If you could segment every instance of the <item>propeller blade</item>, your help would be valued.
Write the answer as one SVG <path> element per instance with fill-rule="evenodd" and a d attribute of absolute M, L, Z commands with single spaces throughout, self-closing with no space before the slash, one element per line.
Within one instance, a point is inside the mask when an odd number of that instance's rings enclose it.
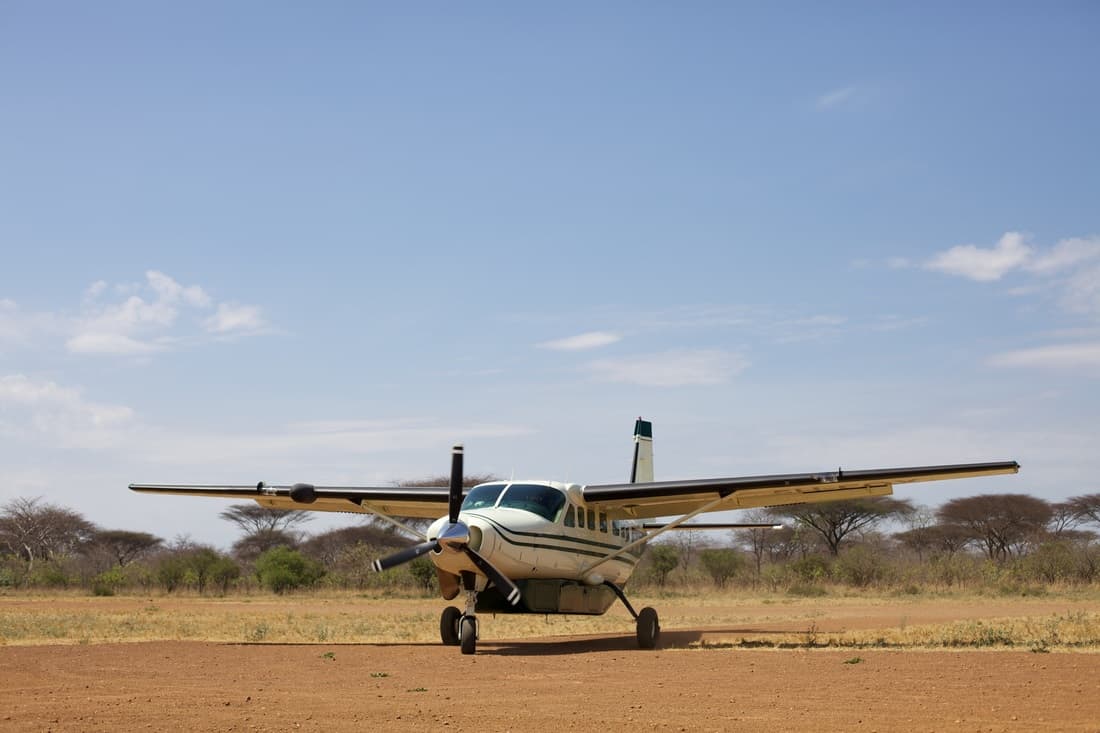
<path fill-rule="evenodd" d="M 422 543 L 401 550 L 386 557 L 374 560 L 371 565 L 374 571 L 379 572 L 402 564 L 410 561 L 428 552 L 438 548 L 437 542 L 433 540 Z"/>
<path fill-rule="evenodd" d="M 487 576 L 511 605 L 517 605 L 521 597 L 520 591 L 516 585 L 487 560 L 471 548 L 464 546 L 464 551 L 477 568 Z"/>
<path fill-rule="evenodd" d="M 448 505 L 449 513 L 449 522 L 453 525 L 457 522 L 462 501 L 463 477 L 463 445 L 454 445 L 452 455 L 452 464 L 450 480 Z"/>

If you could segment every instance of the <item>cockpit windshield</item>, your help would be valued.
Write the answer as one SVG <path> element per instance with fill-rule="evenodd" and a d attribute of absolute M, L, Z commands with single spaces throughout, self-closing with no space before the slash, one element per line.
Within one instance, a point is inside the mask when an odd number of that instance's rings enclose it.
<path fill-rule="evenodd" d="M 535 514 L 551 522 L 556 521 L 560 511 L 566 502 L 566 497 L 562 492 L 551 487 L 535 484 L 510 484 L 500 502 L 499 506 L 524 510 Z"/>
<path fill-rule="evenodd" d="M 467 495 L 461 505 L 461 510 L 469 510 L 486 508 L 495 506 L 496 502 L 500 495 L 506 484 L 502 483 L 486 484 L 474 487 Z"/>

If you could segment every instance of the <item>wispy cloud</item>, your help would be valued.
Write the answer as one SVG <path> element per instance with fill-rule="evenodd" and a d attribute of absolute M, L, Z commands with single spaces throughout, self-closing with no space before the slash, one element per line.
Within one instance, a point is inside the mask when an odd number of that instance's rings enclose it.
<path fill-rule="evenodd" d="M 816 105 L 818 109 L 829 109 L 843 104 L 850 101 L 856 96 L 858 89 L 856 86 L 846 86 L 828 92 L 818 97 L 816 101 Z"/>
<path fill-rule="evenodd" d="M 102 280 L 94 281 L 83 291 L 78 313 L 32 313 L 23 311 L 10 299 L 0 299 L 0 344 L 24 346 L 34 341 L 60 337 L 70 353 L 81 354 L 145 356 L 203 337 L 223 337 L 266 332 L 267 326 L 259 306 L 217 301 L 200 285 L 185 286 L 163 272 L 148 270 L 144 282 L 112 285 Z M 203 317 L 212 307 L 214 314 Z"/>
<path fill-rule="evenodd" d="M 992 356 L 989 361 L 991 365 L 1001 367 L 1024 367 L 1060 370 L 1085 370 L 1100 374 L 1100 343 L 1086 343 L 1060 344 L 1005 352 Z"/>
<path fill-rule="evenodd" d="M 55 334 L 62 326 L 58 317 L 50 313 L 40 313 L 23 311 L 15 301 L 3 297 L 0 301 L 0 346 L 17 347 L 25 346 L 36 340 L 40 339 L 47 334 Z"/>
<path fill-rule="evenodd" d="M 998 280 L 1012 270 L 1023 266 L 1033 254 L 1033 249 L 1026 243 L 1024 235 L 1018 232 L 1006 232 L 993 247 L 985 248 L 970 244 L 956 246 L 935 255 L 925 264 L 925 268 L 984 282 Z"/>
<path fill-rule="evenodd" d="M 618 334 L 604 331 L 593 331 L 559 339 L 544 342 L 537 344 L 538 348 L 544 349 L 566 351 L 575 351 L 592 349 L 602 347 L 620 341 L 622 337 Z"/>
<path fill-rule="evenodd" d="M 739 354 L 720 350 L 683 350 L 592 361 L 586 367 L 598 380 L 658 387 L 673 387 L 724 384 L 748 367 L 749 361 Z"/>
<path fill-rule="evenodd" d="M 86 447 L 101 446 L 115 437 L 118 430 L 128 427 L 134 418 L 134 411 L 127 406 L 101 403 L 87 400 L 77 388 L 64 386 L 50 380 L 37 379 L 21 374 L 0 376 L 0 433 L 9 438 L 21 438 L 38 436 L 67 445 Z"/>
<path fill-rule="evenodd" d="M 1029 244 L 1026 236 L 1018 232 L 1006 232 L 993 247 L 982 247 L 970 244 L 957 246 L 935 255 L 924 264 L 925 269 L 935 270 L 981 282 L 996 281 L 1013 271 L 1036 276 L 1036 280 L 1012 288 L 1010 293 L 1019 296 L 1054 291 L 1059 304 L 1067 311 L 1100 318 L 1100 236 L 1080 237 L 1065 239 L 1046 249 Z"/>
<path fill-rule="evenodd" d="M 266 324 L 261 314 L 259 307 L 251 305 L 243 305 L 235 303 L 220 303 L 215 314 L 204 320 L 203 325 L 208 332 L 219 334 L 234 334 L 256 332 L 264 328 Z"/>

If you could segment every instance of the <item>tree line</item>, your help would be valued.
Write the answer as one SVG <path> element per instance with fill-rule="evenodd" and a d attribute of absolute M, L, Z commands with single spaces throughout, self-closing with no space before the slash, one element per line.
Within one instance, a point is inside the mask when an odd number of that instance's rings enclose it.
<path fill-rule="evenodd" d="M 1091 583 L 1100 579 L 1100 494 L 1086 494 L 1055 503 L 1025 494 L 987 494 L 951 500 L 932 510 L 906 500 L 888 497 L 777 507 L 748 512 L 749 521 L 783 523 L 782 529 L 745 529 L 719 535 L 690 530 L 670 533 L 650 545 L 634 582 L 662 587 L 707 582 L 719 587 L 740 584 L 814 593 L 829 582 L 861 587 L 874 584 L 959 586 L 968 584 Z M 219 515 L 236 527 L 239 536 L 227 553 L 183 537 L 167 540 L 145 532 L 99 527 L 75 511 L 37 498 L 16 498 L 0 506 L 0 588 L 82 588 L 104 596 L 121 590 L 212 593 L 266 589 L 280 593 L 304 587 L 419 593 L 435 584 L 434 567 L 426 557 L 378 575 L 370 570 L 370 560 L 410 543 L 388 525 L 366 518 L 362 524 L 311 535 L 304 529 L 313 515 L 306 511 L 272 509 L 252 503 L 230 505 Z M 469 477 L 469 483 L 484 481 L 486 477 Z"/>

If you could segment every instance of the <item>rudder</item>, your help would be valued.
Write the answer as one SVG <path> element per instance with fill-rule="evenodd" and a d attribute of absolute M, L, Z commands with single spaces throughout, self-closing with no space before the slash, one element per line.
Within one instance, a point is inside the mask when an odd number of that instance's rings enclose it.
<path fill-rule="evenodd" d="M 653 450 L 652 423 L 639 417 L 635 422 L 634 437 L 634 455 L 630 479 L 630 483 L 646 483 L 654 481 L 653 464 Z"/>

